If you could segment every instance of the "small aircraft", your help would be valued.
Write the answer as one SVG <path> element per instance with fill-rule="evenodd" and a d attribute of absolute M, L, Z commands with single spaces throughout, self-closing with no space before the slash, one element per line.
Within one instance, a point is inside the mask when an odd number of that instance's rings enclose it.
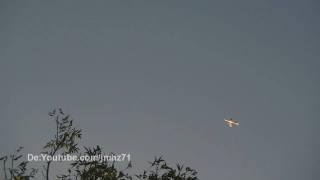
<path fill-rule="evenodd" d="M 235 121 L 231 118 L 229 119 L 224 119 L 224 120 L 228 125 L 229 127 L 238 126 L 240 125 L 239 122 Z"/>

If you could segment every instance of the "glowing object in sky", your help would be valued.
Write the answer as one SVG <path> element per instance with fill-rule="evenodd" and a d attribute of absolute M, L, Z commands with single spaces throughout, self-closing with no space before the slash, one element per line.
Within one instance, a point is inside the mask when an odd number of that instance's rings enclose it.
<path fill-rule="evenodd" d="M 229 119 L 224 119 L 225 123 L 226 122 L 229 127 L 239 126 L 240 125 L 239 122 L 235 121 L 231 118 Z"/>

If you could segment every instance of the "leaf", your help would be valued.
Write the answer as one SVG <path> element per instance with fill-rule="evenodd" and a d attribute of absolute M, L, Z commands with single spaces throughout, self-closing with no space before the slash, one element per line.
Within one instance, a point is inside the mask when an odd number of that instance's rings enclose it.
<path fill-rule="evenodd" d="M 22 156 L 23 155 L 19 155 L 19 156 L 13 159 L 13 160 L 17 160 L 21 158 Z"/>

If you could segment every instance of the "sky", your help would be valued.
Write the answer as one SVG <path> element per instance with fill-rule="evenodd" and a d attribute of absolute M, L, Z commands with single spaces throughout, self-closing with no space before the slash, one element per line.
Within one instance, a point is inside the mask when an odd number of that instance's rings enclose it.
<path fill-rule="evenodd" d="M 315 0 L 294 0 L 192 1 L 22 1 L 2 0 L 0 7 L 0 155 L 11 152 L 19 146 L 25 146 L 24 153 L 40 153 L 42 147 L 54 133 L 54 123 L 48 116 L 49 111 L 60 107 L 75 119 L 75 125 L 84 130 L 81 145 L 90 146 L 98 144 L 104 147 L 106 152 L 130 152 L 135 169 L 148 168 L 148 161 L 152 161 L 154 157 L 162 155 L 171 164 L 178 162 L 196 168 L 201 180 L 271 180 L 316 180 L 320 175 L 318 168 L 320 164 L 319 118 L 320 66 L 320 4 Z M 222 120 L 231 117 L 240 121 L 240 127 L 228 128 Z M 60 172 L 54 168 L 53 173 Z"/>

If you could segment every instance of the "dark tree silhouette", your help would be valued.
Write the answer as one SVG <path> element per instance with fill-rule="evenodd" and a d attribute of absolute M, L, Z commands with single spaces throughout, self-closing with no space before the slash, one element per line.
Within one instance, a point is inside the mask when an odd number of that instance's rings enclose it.
<path fill-rule="evenodd" d="M 0 158 L 0 161 L 2 161 L 3 179 L 6 180 L 27 180 L 34 177 L 37 172 L 37 169 L 33 168 L 28 168 L 28 161 L 21 161 L 21 159 L 23 156 L 21 153 L 21 149 L 22 151 L 23 147 L 19 147 L 15 152 L 9 155 L 4 156 Z M 0 177 L 2 180 L 1 176 Z"/>
<path fill-rule="evenodd" d="M 73 121 L 70 117 L 69 115 L 64 115 L 66 114 L 60 108 L 59 111 L 54 110 L 51 112 L 49 112 L 49 116 L 54 118 L 53 119 L 55 120 L 56 128 L 56 134 L 55 134 L 53 139 L 52 139 L 43 147 L 44 151 L 42 153 L 52 156 L 56 155 L 56 153 L 60 152 L 62 156 L 63 155 L 77 153 L 79 150 L 77 141 L 81 138 L 81 130 L 74 127 L 73 126 Z M 45 171 L 46 180 L 49 180 L 49 176 L 50 166 L 52 162 L 52 160 L 48 160 L 45 167 L 46 173 Z"/>
<path fill-rule="evenodd" d="M 55 176 L 59 179 L 64 180 L 131 180 L 135 179 L 142 180 L 198 180 L 197 171 L 187 166 L 177 164 L 174 166 L 168 165 L 166 161 L 161 157 L 156 157 L 150 164 L 149 168 L 138 174 L 130 174 L 126 171 L 132 168 L 132 163 L 129 161 L 126 169 L 122 169 L 118 167 L 115 161 L 103 161 L 99 160 L 85 161 L 79 159 L 71 163 L 67 170 L 67 174 L 62 174 Z M 102 147 L 98 146 L 92 147 L 84 147 L 81 151 L 77 142 L 81 139 L 82 130 L 74 127 L 72 118 L 64 113 L 61 108 L 57 110 L 54 110 L 48 114 L 55 122 L 55 134 L 52 139 L 49 140 L 43 148 L 42 153 L 51 156 L 51 157 L 59 153 L 61 155 L 69 155 L 73 154 L 79 157 L 84 155 L 87 156 L 103 156 L 107 153 L 104 153 Z M 3 174 L 0 174 L 0 180 L 2 176 L 4 180 L 26 180 L 34 178 L 37 171 L 37 169 L 27 167 L 28 163 L 27 161 L 19 161 L 23 155 L 19 154 L 22 148 L 21 146 L 16 152 L 8 156 L 4 156 L 0 158 L 0 163 L 2 160 Z M 50 178 L 49 174 L 52 161 L 52 159 L 45 162 L 44 169 L 44 179 L 49 180 Z M 109 153 L 111 156 L 113 153 Z"/>

